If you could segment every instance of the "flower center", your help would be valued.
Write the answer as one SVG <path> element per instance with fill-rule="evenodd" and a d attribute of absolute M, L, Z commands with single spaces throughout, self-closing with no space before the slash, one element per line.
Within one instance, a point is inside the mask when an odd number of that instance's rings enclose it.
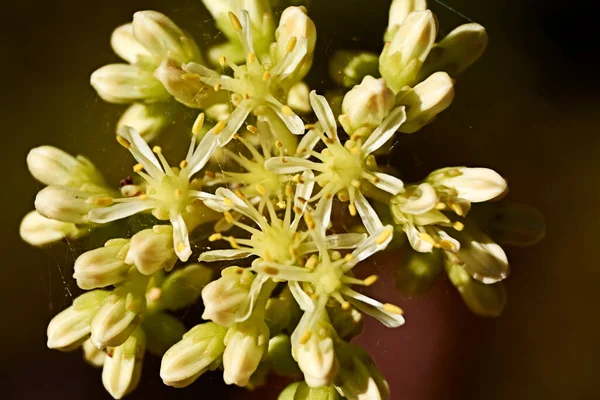
<path fill-rule="evenodd" d="M 293 258 L 291 252 L 294 242 L 294 233 L 289 228 L 285 229 L 281 227 L 273 226 L 269 226 L 264 228 L 260 234 L 256 234 L 252 236 L 252 239 L 256 253 L 260 255 L 266 261 L 271 261 L 279 263 L 284 263 Z"/>
<path fill-rule="evenodd" d="M 188 204 L 188 195 L 187 197 L 189 182 L 186 173 L 181 173 L 178 175 L 165 175 L 157 185 L 151 185 L 147 193 L 150 198 L 157 201 L 159 204 L 160 212 L 157 218 L 162 219 L 168 219 L 171 212 L 177 211 L 181 213 L 183 212 Z"/>
<path fill-rule="evenodd" d="M 318 268 L 317 291 L 321 292 L 330 296 L 334 293 L 338 292 L 341 288 L 343 284 L 341 279 L 342 275 L 342 271 L 340 269 L 333 266 L 329 264 L 321 264 Z"/>
<path fill-rule="evenodd" d="M 322 154 L 324 155 L 324 163 L 328 165 L 330 171 L 343 186 L 347 186 L 351 185 L 353 181 L 357 181 L 361 179 L 363 169 L 360 154 L 354 154 L 340 144 L 336 143 L 327 148 Z"/>

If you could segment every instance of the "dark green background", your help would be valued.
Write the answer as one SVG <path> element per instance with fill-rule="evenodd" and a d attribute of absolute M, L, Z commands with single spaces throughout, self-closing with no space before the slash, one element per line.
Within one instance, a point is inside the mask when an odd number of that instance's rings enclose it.
<path fill-rule="evenodd" d="M 444 0 L 450 6 L 487 27 L 491 41 L 484 57 L 457 84 L 457 96 L 452 107 L 430 126 L 412 137 L 400 137 L 392 159 L 406 180 L 417 180 L 435 168 L 450 165 L 488 166 L 497 170 L 510 181 L 510 199 L 536 206 L 547 218 L 548 236 L 533 248 L 507 249 L 513 272 L 508 280 L 509 301 L 503 316 L 492 320 L 476 318 L 465 311 L 456 292 L 443 279 L 425 298 L 396 300 L 407 312 L 407 325 L 392 332 L 369 322 L 360 342 L 367 344 L 392 385 L 392 399 L 598 399 L 598 361 L 600 354 L 598 235 L 599 208 L 598 67 L 597 13 L 585 2 L 508 0 Z M 121 108 L 100 101 L 88 83 L 91 71 L 116 59 L 109 47 L 110 32 L 139 9 L 155 9 L 166 13 L 203 43 L 216 33 L 199 0 L 26 1 L 2 3 L 1 61 L 2 91 L 1 133 L 2 165 L 0 300 L 0 397 L 8 399 L 108 399 L 101 385 L 100 372 L 84 364 L 80 353 L 62 354 L 45 348 L 45 329 L 51 317 L 69 304 L 76 290 L 70 269 L 78 250 L 68 246 L 42 251 L 26 246 L 17 235 L 20 218 L 33 207 L 35 192 L 42 187 L 30 177 L 24 161 L 29 148 L 48 143 L 91 158 L 114 184 L 131 169 L 132 160 L 114 141 L 113 129 Z M 309 12 L 319 30 L 313 86 L 319 89 L 327 88 L 325 60 L 336 48 L 380 49 L 389 0 L 313 0 Z M 158 359 L 146 359 L 143 381 L 131 398 L 214 398 L 248 398 L 244 391 L 223 387 L 218 374 L 208 375 L 185 390 L 164 388 L 158 377 Z M 429 1 L 445 32 L 467 20 L 433 1 Z M 376 269 L 392 269 L 398 255 L 393 253 L 375 258 Z M 378 294 L 394 301 L 392 283 L 379 283 Z M 173 128 L 160 141 L 181 140 L 187 133 Z M 264 391 L 255 393 L 254 398 L 275 398 Z"/>

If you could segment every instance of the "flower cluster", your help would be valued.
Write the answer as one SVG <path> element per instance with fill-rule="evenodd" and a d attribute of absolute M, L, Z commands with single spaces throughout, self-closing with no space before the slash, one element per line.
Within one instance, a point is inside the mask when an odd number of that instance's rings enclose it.
<path fill-rule="evenodd" d="M 67 351 L 82 347 L 86 361 L 103 368 L 102 382 L 113 398 L 121 398 L 138 386 L 145 351 L 162 358 L 160 375 L 166 386 L 187 387 L 208 370 L 222 370 L 224 383 L 253 388 L 263 385 L 271 373 L 302 380 L 284 389 L 279 399 L 388 399 L 390 387 L 366 351 L 350 341 L 361 332 L 364 313 L 395 329 L 406 323 L 400 306 L 370 298 L 361 290 L 378 282 L 375 274 L 363 276 L 354 267 L 387 248 L 394 237 L 406 237 L 412 249 L 397 272 L 399 289 L 435 276 L 442 263 L 469 308 L 480 315 L 498 315 L 506 296 L 501 283 L 509 272 L 506 254 L 489 236 L 530 244 L 543 236 L 543 219 L 525 206 L 505 205 L 471 210 L 471 205 L 497 199 L 507 192 L 506 180 L 488 168 L 451 167 L 435 171 L 418 183 L 405 183 L 388 167 L 378 165 L 377 156 L 388 153 L 396 133 L 411 134 L 421 129 L 449 106 L 454 96 L 454 79 L 481 55 L 488 39 L 481 25 L 462 25 L 438 42 L 437 21 L 423 0 L 393 0 L 381 55 L 346 50 L 330 58 L 331 79 L 351 87 L 340 100 L 341 111 L 302 81 L 312 67 L 317 31 L 304 6 L 289 6 L 280 15 L 278 25 L 269 0 L 203 0 L 227 41 L 202 50 L 189 34 L 156 10 L 136 12 L 132 22 L 114 30 L 111 46 L 128 64 L 111 64 L 92 73 L 91 82 L 101 98 L 109 102 L 131 104 L 118 123 L 116 140 L 133 156 L 135 177 L 125 177 L 118 188 L 110 186 L 91 162 L 50 146 L 35 147 L 26 158 L 30 173 L 45 186 L 36 196 L 35 209 L 22 220 L 20 234 L 26 242 L 39 247 L 64 239 L 73 240 L 111 222 L 128 218 L 134 234 L 108 240 L 103 246 L 84 252 L 75 261 L 73 276 L 79 288 L 87 291 L 50 321 L 47 347 Z M 173 99 L 188 108 L 201 109 L 192 127 L 189 149 L 183 158 L 168 159 L 160 146 L 148 144 L 168 121 L 164 106 Z M 188 330 L 171 312 L 189 307 L 201 298 L 204 321 Z"/>

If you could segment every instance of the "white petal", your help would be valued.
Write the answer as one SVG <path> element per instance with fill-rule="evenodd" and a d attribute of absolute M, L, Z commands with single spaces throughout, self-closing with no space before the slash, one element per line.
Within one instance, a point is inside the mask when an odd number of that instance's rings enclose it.
<path fill-rule="evenodd" d="M 266 99 L 273 110 L 291 132 L 295 135 L 301 135 L 305 133 L 304 123 L 299 116 L 292 112 L 292 115 L 288 115 L 284 114 L 283 109 L 284 105 L 271 95 L 267 95 Z"/>
<path fill-rule="evenodd" d="M 194 62 L 190 62 L 181 66 L 185 72 L 197 74 L 203 77 L 213 77 L 217 78 L 221 75 L 215 71 L 200 64 Z"/>
<path fill-rule="evenodd" d="M 463 268 L 474 278 L 486 284 L 492 284 L 500 281 L 506 278 L 509 273 L 509 266 L 507 257 L 502 248 L 486 235 L 482 232 L 477 232 L 477 235 L 471 236 L 465 232 L 466 241 L 461 248 L 458 254 L 459 258 L 464 262 Z"/>
<path fill-rule="evenodd" d="M 264 219 L 260 216 L 255 208 L 249 205 L 243 200 L 230 190 L 225 188 L 218 188 L 216 191 L 216 195 L 226 199 L 230 200 L 235 210 L 254 220 L 255 222 L 260 223 L 260 219 Z"/>
<path fill-rule="evenodd" d="M 277 280 L 286 281 L 300 281 L 307 282 L 313 280 L 313 274 L 309 269 L 270 262 L 259 262 L 252 267 L 256 272 L 263 275 Z"/>
<path fill-rule="evenodd" d="M 404 191 L 404 186 L 403 181 L 391 175 L 378 172 L 369 172 L 373 175 L 378 178 L 377 183 L 373 183 L 376 187 L 393 195 L 396 195 Z"/>
<path fill-rule="evenodd" d="M 129 150 L 137 161 L 142 164 L 149 174 L 156 179 L 158 179 L 164 175 L 161 164 L 148 145 L 136 130 L 128 126 L 122 126 L 118 131 L 118 135 L 124 138 L 129 142 L 131 146 Z"/>
<path fill-rule="evenodd" d="M 383 225 L 380 220 L 376 212 L 367 200 L 359 190 L 357 193 L 355 201 L 355 205 L 365 227 L 370 234 L 377 232 L 383 228 Z"/>
<path fill-rule="evenodd" d="M 224 197 L 220 196 L 209 193 L 198 191 L 188 191 L 188 196 L 191 198 L 195 198 L 199 199 L 208 207 L 218 212 L 230 211 L 233 207 L 224 203 Z"/>
<path fill-rule="evenodd" d="M 106 223 L 124 218 L 152 208 L 156 207 L 155 201 L 149 200 L 135 200 L 115 204 L 108 207 L 98 208 L 91 210 L 88 214 L 89 220 L 96 223 Z"/>
<path fill-rule="evenodd" d="M 182 215 L 178 213 L 172 215 L 170 219 L 173 227 L 173 242 L 175 251 L 181 261 L 186 262 L 189 258 L 192 253 L 189 240 L 188 230 Z M 183 244 L 183 246 L 179 245 Z"/>
<path fill-rule="evenodd" d="M 305 134 L 303 136 L 298 145 L 297 149 L 296 156 L 300 157 L 304 157 L 306 158 L 310 157 L 310 150 L 311 152 L 319 141 L 320 137 L 318 132 L 321 128 L 319 123 L 319 126 L 314 128 L 310 130 Z"/>
<path fill-rule="evenodd" d="M 401 106 L 391 111 L 391 113 L 385 118 L 380 126 L 376 128 L 374 132 L 369 137 L 366 142 L 362 146 L 362 150 L 367 154 L 371 153 L 385 144 L 388 140 L 392 138 L 402 123 L 404 123 L 406 119 L 405 107 Z"/>
<path fill-rule="evenodd" d="M 444 231 L 442 230 L 438 230 L 437 233 L 441 240 L 443 240 L 452 243 L 452 249 L 448 249 L 444 248 L 444 250 L 449 251 L 453 253 L 458 253 L 461 247 L 460 242 L 454 238 Z"/>
<path fill-rule="evenodd" d="M 375 253 L 384 250 L 393 238 L 393 228 L 391 225 L 387 225 L 365 239 L 360 243 L 356 249 L 352 252 L 353 258 L 345 269 L 349 269 L 355 265 L 369 257 Z"/>
<path fill-rule="evenodd" d="M 458 193 L 458 197 L 473 202 L 484 202 L 495 198 L 499 196 L 507 190 L 507 182 L 498 173 L 490 169 L 484 168 L 459 168 L 462 175 L 444 180 L 441 183 L 445 186 L 455 189 Z"/>
<path fill-rule="evenodd" d="M 249 99 L 245 99 L 235 109 L 231 114 L 227 121 L 227 125 L 226 126 L 221 133 L 218 134 L 218 139 L 217 139 L 219 146 L 224 146 L 230 141 L 240 128 L 254 107 L 255 106 L 255 102 Z M 211 130 L 207 134 L 211 134 Z"/>
<path fill-rule="evenodd" d="M 337 137 L 337 124 L 333 113 L 327 101 L 324 96 L 319 95 L 313 90 L 309 95 L 311 105 L 327 136 L 332 139 Z"/>
<path fill-rule="evenodd" d="M 251 286 L 248 296 L 248 301 L 246 305 L 247 309 L 241 313 L 239 317 L 236 317 L 235 321 L 239 323 L 244 321 L 248 319 L 252 313 L 253 310 L 263 285 L 269 278 L 265 276 L 256 276 Z"/>
<path fill-rule="evenodd" d="M 217 147 L 217 135 L 214 135 L 212 131 L 207 132 L 193 152 L 191 156 L 187 158 L 189 171 L 188 174 L 188 178 L 190 178 L 204 167 L 214 152 Z"/>
<path fill-rule="evenodd" d="M 301 287 L 300 283 L 296 281 L 291 281 L 287 283 L 291 293 L 301 309 L 306 312 L 309 312 L 315 309 L 315 302 L 311 298 Z"/>
<path fill-rule="evenodd" d="M 286 55 L 285 61 L 281 64 L 278 71 L 276 72 L 280 80 L 284 79 L 290 75 L 295 72 L 301 62 L 303 61 L 304 57 L 307 53 L 307 41 L 305 37 L 296 37 L 297 41 L 295 46 L 292 52 Z"/>
<path fill-rule="evenodd" d="M 265 161 L 264 165 L 267 170 L 274 172 L 278 174 L 293 174 L 301 172 L 312 169 L 315 169 L 315 166 L 319 166 L 319 164 L 302 158 L 292 157 L 273 157 Z"/>
<path fill-rule="evenodd" d="M 333 200 L 333 196 L 328 196 L 326 195 L 321 198 L 318 203 L 315 211 L 314 216 L 318 219 L 320 227 L 321 227 L 323 236 L 325 235 L 325 232 L 331 221 L 331 216 Z"/>
<path fill-rule="evenodd" d="M 242 259 L 251 256 L 253 253 L 247 249 L 225 249 L 223 250 L 214 250 L 205 252 L 200 255 L 198 261 L 203 262 L 225 261 Z"/>
<path fill-rule="evenodd" d="M 367 234 L 357 233 L 347 233 L 343 234 L 336 234 L 330 235 L 325 238 L 326 244 L 327 249 L 353 249 L 357 247 L 361 242 L 367 238 Z M 298 251 L 300 255 L 316 252 L 318 250 L 316 245 L 313 241 L 308 243 L 304 243 L 299 247 Z"/>
<path fill-rule="evenodd" d="M 421 240 L 420 231 L 411 224 L 406 224 L 403 228 L 411 245 L 412 248 L 417 251 L 423 253 L 429 253 L 433 251 L 433 244 L 429 242 L 422 239 Z"/>
<path fill-rule="evenodd" d="M 415 215 L 420 215 L 428 212 L 435 207 L 439 200 L 436 190 L 428 183 L 424 183 L 419 185 L 414 196 L 411 196 L 400 208 L 402 212 Z"/>
<path fill-rule="evenodd" d="M 378 320 L 387 327 L 395 328 L 404 324 L 405 320 L 403 316 L 399 314 L 386 311 L 383 304 L 371 298 L 346 287 L 344 287 L 342 293 L 354 307 Z"/>

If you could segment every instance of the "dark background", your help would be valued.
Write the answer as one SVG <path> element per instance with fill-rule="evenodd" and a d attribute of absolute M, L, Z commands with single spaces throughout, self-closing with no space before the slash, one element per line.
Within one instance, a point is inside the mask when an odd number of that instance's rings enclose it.
<path fill-rule="evenodd" d="M 532 248 L 507 248 L 513 272 L 507 282 L 509 301 L 501 318 L 484 319 L 471 316 L 452 287 L 442 279 L 427 296 L 408 300 L 394 294 L 391 282 L 378 284 L 379 297 L 398 302 L 407 312 L 407 325 L 392 331 L 369 321 L 360 342 L 367 345 L 392 386 L 392 399 L 597 399 L 600 326 L 598 244 L 600 151 L 598 132 L 599 78 L 597 12 L 586 2 L 518 0 L 444 0 L 455 12 L 431 0 L 429 5 L 438 15 L 443 33 L 470 19 L 486 26 L 491 40 L 486 55 L 457 82 L 457 95 L 453 106 L 424 131 L 409 137 L 401 137 L 393 155 L 404 179 L 417 180 L 433 169 L 449 165 L 486 166 L 497 170 L 510 181 L 510 200 L 534 205 L 547 216 L 547 239 Z M 90 72 L 116 59 L 109 47 L 110 32 L 139 9 L 161 10 L 194 34 L 199 44 L 216 33 L 199 0 L 24 1 L 2 2 L 0 35 L 2 84 L 1 109 L 2 166 L 0 298 L 0 397 L 6 399 L 109 399 L 101 385 L 100 372 L 83 363 L 80 352 L 65 354 L 45 348 L 45 329 L 50 318 L 69 304 L 76 291 L 71 269 L 78 250 L 66 245 L 43 251 L 28 247 L 18 236 L 19 219 L 33 207 L 34 194 L 42 187 L 29 176 L 24 161 L 29 148 L 48 143 L 90 157 L 114 183 L 132 167 L 130 157 L 115 144 L 113 131 L 121 107 L 108 105 L 99 100 L 88 83 Z M 312 85 L 318 89 L 327 88 L 325 57 L 340 48 L 380 49 L 389 0 L 313 0 L 309 13 L 316 23 L 319 35 Z M 218 374 L 207 375 L 188 388 L 177 390 L 163 386 L 158 377 L 159 359 L 147 358 L 142 382 L 130 399 L 195 398 L 249 399 L 245 391 L 224 386 Z M 391 275 L 397 253 L 376 256 L 376 268 Z M 272 392 L 258 391 L 251 397 L 259 399 L 276 398 Z"/>

